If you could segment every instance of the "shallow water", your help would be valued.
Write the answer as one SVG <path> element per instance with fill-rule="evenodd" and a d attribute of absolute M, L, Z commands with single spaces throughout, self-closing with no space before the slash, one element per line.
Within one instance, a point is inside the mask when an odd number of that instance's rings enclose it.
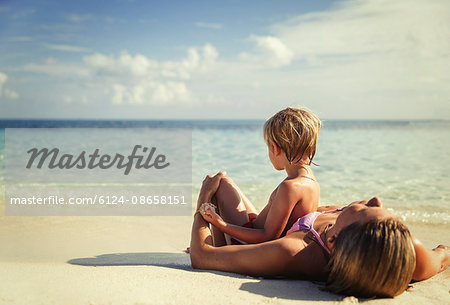
<path fill-rule="evenodd" d="M 391 209 L 398 215 L 410 222 L 445 223 L 450 222 L 450 192 L 449 188 L 450 158 L 450 125 L 446 122 L 325 122 L 320 134 L 317 152 L 314 161 L 320 166 L 313 166 L 313 170 L 321 186 L 321 204 L 346 204 L 356 200 L 368 199 L 374 196 L 380 197 L 386 207 Z M 283 172 L 276 172 L 271 165 L 267 155 L 267 149 L 262 137 L 261 128 L 234 130 L 193 130 L 193 176 L 194 188 L 198 191 L 200 183 L 206 173 L 224 170 L 235 180 L 244 192 L 257 207 L 263 208 L 271 192 L 285 176 Z"/>
<path fill-rule="evenodd" d="M 450 192 L 449 188 L 450 176 L 450 121 L 325 121 L 319 137 L 318 147 L 314 161 L 319 166 L 312 166 L 321 187 L 321 204 L 346 204 L 354 200 L 368 199 L 372 196 L 379 196 L 386 207 L 409 222 L 444 224 L 450 223 Z M 206 174 L 224 170 L 232 177 L 257 208 L 263 208 L 271 192 L 285 177 L 284 172 L 278 172 L 273 169 L 267 155 L 267 148 L 262 136 L 262 122 L 258 121 L 67 121 L 0 121 L 1 130 L 0 135 L 0 163 L 4 158 L 4 127 L 172 127 L 183 127 L 192 128 L 192 171 L 193 197 L 195 197 Z"/>

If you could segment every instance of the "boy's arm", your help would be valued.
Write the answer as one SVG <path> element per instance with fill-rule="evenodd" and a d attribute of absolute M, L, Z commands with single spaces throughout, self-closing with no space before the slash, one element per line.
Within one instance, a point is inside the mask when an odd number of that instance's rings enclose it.
<path fill-rule="evenodd" d="M 298 193 L 294 192 L 291 185 L 283 182 L 279 186 L 273 199 L 270 210 L 265 221 L 264 228 L 262 229 L 258 229 L 248 228 L 228 223 L 227 223 L 218 215 L 213 211 L 211 211 L 207 214 L 201 214 L 205 219 L 216 227 L 221 231 L 230 235 L 240 240 L 250 243 L 259 243 L 275 239 L 280 237 L 287 223 L 292 210 L 297 202 L 299 197 Z"/>
<path fill-rule="evenodd" d="M 416 254 L 416 266 L 412 280 L 417 281 L 425 280 L 448 268 L 450 262 L 450 258 L 449 247 L 441 245 L 432 250 L 426 249 L 421 242 L 417 239 L 413 237 L 413 243 Z"/>
<path fill-rule="evenodd" d="M 279 236 L 272 237 L 272 235 L 267 233 L 266 229 L 259 229 L 249 228 L 227 223 L 217 215 L 218 220 L 212 221 L 209 217 L 209 215 L 202 214 L 204 218 L 208 220 L 212 224 L 221 231 L 247 243 L 259 243 L 275 239 Z"/>

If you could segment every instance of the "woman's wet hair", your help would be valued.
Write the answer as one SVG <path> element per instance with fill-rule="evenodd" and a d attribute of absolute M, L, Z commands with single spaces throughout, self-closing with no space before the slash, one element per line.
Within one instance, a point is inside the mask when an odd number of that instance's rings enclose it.
<path fill-rule="evenodd" d="M 329 274 L 326 289 L 339 294 L 352 295 L 358 297 L 393 297 L 402 293 L 408 287 L 415 269 L 416 260 L 414 248 L 409 230 L 398 218 L 386 218 L 379 220 L 375 220 L 365 223 L 356 222 L 344 228 L 339 234 L 336 241 L 336 246 L 330 258 L 328 269 Z"/>

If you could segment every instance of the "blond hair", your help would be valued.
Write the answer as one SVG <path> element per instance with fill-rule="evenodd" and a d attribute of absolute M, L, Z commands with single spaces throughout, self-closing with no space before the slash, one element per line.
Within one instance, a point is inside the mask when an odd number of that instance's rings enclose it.
<path fill-rule="evenodd" d="M 329 275 L 326 288 L 332 292 L 360 297 L 393 297 L 401 293 L 408 287 L 415 269 L 416 260 L 414 248 L 409 230 L 401 221 L 395 218 L 378 219 L 363 224 L 356 222 L 343 229 L 337 237 L 335 250 L 332 254 L 328 266 Z"/>
<path fill-rule="evenodd" d="M 311 164 L 316 151 L 317 140 L 321 125 L 321 122 L 315 115 L 308 111 L 300 108 L 291 108 L 289 107 L 277 113 L 265 122 L 264 127 L 264 138 L 268 146 L 271 147 L 272 143 L 276 144 L 279 148 L 283 150 L 286 155 L 287 160 L 291 163 L 295 163 L 303 159 L 305 155 L 309 158 L 309 163 Z"/>

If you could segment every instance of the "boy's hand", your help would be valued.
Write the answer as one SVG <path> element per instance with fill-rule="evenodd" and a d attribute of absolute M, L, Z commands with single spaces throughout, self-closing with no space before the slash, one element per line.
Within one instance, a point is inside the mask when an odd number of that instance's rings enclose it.
<path fill-rule="evenodd" d="M 210 223 L 216 227 L 219 228 L 224 225 L 224 222 L 220 215 L 217 214 L 213 205 L 208 203 L 204 203 L 200 206 L 199 210 L 204 220 Z"/>

